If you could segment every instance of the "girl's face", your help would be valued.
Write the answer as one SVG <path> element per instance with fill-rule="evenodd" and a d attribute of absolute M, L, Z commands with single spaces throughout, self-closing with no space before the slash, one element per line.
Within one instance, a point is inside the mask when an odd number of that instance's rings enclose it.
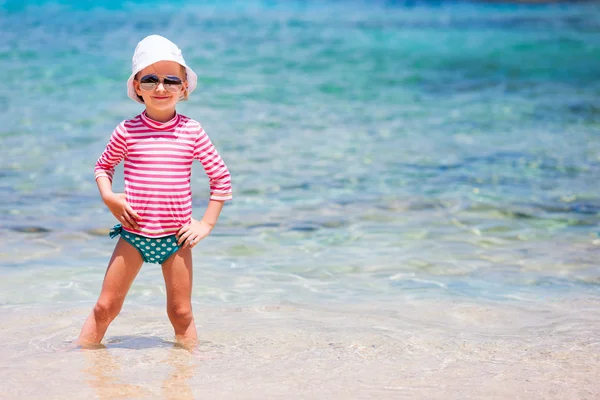
<path fill-rule="evenodd" d="M 160 61 L 145 68 L 137 74 L 133 84 L 137 94 L 142 97 L 148 110 L 162 112 L 174 111 L 177 103 L 184 94 L 187 88 L 187 84 L 184 67 L 177 63 L 172 61 Z M 177 82 L 181 82 L 180 86 Z"/>

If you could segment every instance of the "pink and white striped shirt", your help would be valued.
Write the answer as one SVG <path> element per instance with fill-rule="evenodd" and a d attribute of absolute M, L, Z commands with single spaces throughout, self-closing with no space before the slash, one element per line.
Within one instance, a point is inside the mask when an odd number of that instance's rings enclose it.
<path fill-rule="evenodd" d="M 198 122 L 185 116 L 178 114 L 170 121 L 162 123 L 150 119 L 145 112 L 130 120 L 126 120 L 119 124 L 112 134 L 109 143 L 97 162 L 94 170 L 96 179 L 103 176 L 112 180 L 115 166 L 124 159 L 124 183 L 127 202 L 142 218 L 138 220 L 139 230 L 127 229 L 125 230 L 148 237 L 161 237 L 174 234 L 183 226 L 190 223 L 192 215 L 191 168 L 194 159 L 200 161 L 209 179 L 210 191 L 210 199 L 219 200 L 231 200 L 232 194 L 230 172 L 201 126 Z"/>

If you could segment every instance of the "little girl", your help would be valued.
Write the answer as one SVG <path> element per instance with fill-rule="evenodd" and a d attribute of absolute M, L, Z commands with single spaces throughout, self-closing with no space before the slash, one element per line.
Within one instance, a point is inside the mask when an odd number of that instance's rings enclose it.
<path fill-rule="evenodd" d="M 205 132 L 198 122 L 176 112 L 176 104 L 181 100 L 186 100 L 196 86 L 197 76 L 186 64 L 179 48 L 164 37 L 153 35 L 145 38 L 138 44 L 133 55 L 132 72 L 127 84 L 129 97 L 145 106 L 145 111 L 132 119 L 124 121 L 116 127 L 106 148 L 96 163 L 95 176 L 100 193 L 105 204 L 120 223 L 111 230 L 110 237 L 120 236 L 108 265 L 100 295 L 80 334 L 78 342 L 83 345 L 100 343 L 109 325 L 119 313 L 129 288 L 144 262 L 161 264 L 167 292 L 167 312 L 178 340 L 193 344 L 197 338 L 191 303 L 192 281 L 192 248 L 210 233 L 216 223 L 224 202 L 232 197 L 229 171 Z M 210 181 L 210 200 L 204 216 L 199 220 L 192 219 L 191 166 L 194 159 L 201 161 Z M 115 166 L 124 159 L 125 193 L 112 193 L 112 181 Z"/>

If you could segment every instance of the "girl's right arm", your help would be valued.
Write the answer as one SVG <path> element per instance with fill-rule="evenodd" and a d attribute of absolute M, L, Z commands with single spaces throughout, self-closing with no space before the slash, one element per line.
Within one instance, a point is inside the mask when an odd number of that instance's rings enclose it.
<path fill-rule="evenodd" d="M 97 184 L 103 201 L 107 207 L 115 217 L 124 227 L 132 229 L 139 229 L 139 226 L 136 220 L 142 219 L 131 207 L 126 201 L 126 197 L 124 193 L 114 193 L 112 190 L 112 182 L 106 177 L 102 176 L 96 179 Z"/>
<path fill-rule="evenodd" d="M 112 190 L 112 180 L 114 173 L 114 167 L 126 156 L 127 152 L 126 131 L 124 123 L 121 123 L 112 134 L 109 142 L 96 164 L 94 171 L 99 191 L 104 202 L 116 219 L 120 221 L 124 227 L 132 229 L 138 229 L 139 227 L 136 220 L 141 218 L 131 207 L 127 202 L 125 194 L 121 193 L 115 194 Z"/>

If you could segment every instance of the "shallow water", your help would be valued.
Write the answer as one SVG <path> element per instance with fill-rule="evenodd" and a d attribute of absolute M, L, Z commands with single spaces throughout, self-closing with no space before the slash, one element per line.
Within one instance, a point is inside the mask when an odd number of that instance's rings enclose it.
<path fill-rule="evenodd" d="M 44 398 L 72 398 L 69 391 L 77 390 L 76 398 L 124 399 L 129 398 L 252 398 L 432 398 L 436 399 L 487 398 L 596 398 L 599 393 L 595 378 L 599 372 L 597 332 L 600 327 L 597 300 L 581 299 L 539 302 L 486 303 L 463 300 L 415 300 L 404 298 L 391 303 L 373 302 L 359 306 L 329 307 L 285 305 L 254 307 L 196 307 L 202 340 L 193 354 L 173 343 L 162 309 L 131 304 L 113 325 L 102 349 L 81 351 L 69 347 L 80 317 L 86 310 L 76 308 L 53 312 L 37 308 L 3 310 L 2 317 L 11 327 L 3 329 L 3 383 L 5 398 L 35 398 L 44 392 Z"/>
<path fill-rule="evenodd" d="M 598 398 L 600 243 L 600 108 L 600 12 L 595 4 L 525 6 L 475 3 L 410 4 L 343 2 L 215 2 L 198 5 L 183 0 L 166 5 L 151 1 L 82 3 L 66 1 L 0 2 L 0 65 L 9 79 L 0 88 L 0 365 L 0 391 L 7 398 L 159 398 L 179 393 L 177 398 L 541 398 Z M 134 44 L 149 33 L 161 33 L 178 43 L 199 77 L 199 88 L 178 111 L 201 121 L 232 172 L 235 200 L 227 204 L 215 232 L 195 249 L 194 303 L 202 350 L 193 355 L 175 346 L 164 309 L 164 286 L 159 268 L 146 264 L 133 285 L 121 317 L 110 327 L 103 350 L 84 352 L 68 349 L 96 299 L 114 243 L 106 234 L 114 222 L 98 197 L 92 169 L 114 126 L 142 111 L 124 92 Z M 202 213 L 208 193 L 207 179 L 197 164 L 193 176 L 195 214 Z"/>

